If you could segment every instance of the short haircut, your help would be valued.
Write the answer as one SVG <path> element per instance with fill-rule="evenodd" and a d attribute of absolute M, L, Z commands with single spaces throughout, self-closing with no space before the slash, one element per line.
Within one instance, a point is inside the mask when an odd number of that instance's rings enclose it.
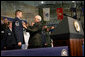
<path fill-rule="evenodd" d="M 8 24 L 9 26 L 11 22 L 12 24 L 12 21 L 9 21 Z"/>
<path fill-rule="evenodd" d="M 20 10 L 16 10 L 15 13 L 16 16 L 17 12 L 23 12 Z"/>

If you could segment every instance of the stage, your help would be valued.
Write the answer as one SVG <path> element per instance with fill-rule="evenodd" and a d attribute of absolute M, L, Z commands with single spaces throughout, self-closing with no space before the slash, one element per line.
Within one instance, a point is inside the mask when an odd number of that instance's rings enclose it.
<path fill-rule="evenodd" d="M 82 45 L 83 55 L 84 57 L 84 45 Z"/>
<path fill-rule="evenodd" d="M 20 50 L 11 50 L 1 51 L 1 56 L 69 56 L 69 54 L 68 49 L 69 51 L 68 46 L 62 46 L 60 47 L 55 47 L 51 48 L 53 47 L 49 48 L 51 47 L 47 48 L 38 48 L 34 49 Z"/>

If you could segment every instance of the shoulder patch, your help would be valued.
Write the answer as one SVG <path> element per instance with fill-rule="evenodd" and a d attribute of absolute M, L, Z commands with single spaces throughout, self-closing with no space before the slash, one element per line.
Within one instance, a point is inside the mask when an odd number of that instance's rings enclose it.
<path fill-rule="evenodd" d="M 16 21 L 15 24 L 17 26 L 19 26 L 19 21 Z"/>

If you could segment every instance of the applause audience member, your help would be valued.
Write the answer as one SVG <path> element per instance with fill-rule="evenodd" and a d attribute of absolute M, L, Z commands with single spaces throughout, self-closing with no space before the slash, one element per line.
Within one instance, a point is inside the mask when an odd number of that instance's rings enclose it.
<path fill-rule="evenodd" d="M 5 38 L 5 46 L 6 50 L 9 50 L 16 49 L 17 45 L 16 40 L 13 33 L 12 28 L 12 22 L 8 22 L 8 27 L 9 28 L 5 29 L 5 36 L 4 34 Z"/>
<path fill-rule="evenodd" d="M 54 29 L 54 27 L 53 26 L 49 28 L 49 27 L 45 25 L 44 27 L 43 25 L 43 29 L 42 33 L 43 31 L 42 36 L 42 46 L 45 47 L 53 47 L 52 42 L 53 44 L 52 38 L 51 40 L 50 33 L 49 34 L 50 30 Z"/>

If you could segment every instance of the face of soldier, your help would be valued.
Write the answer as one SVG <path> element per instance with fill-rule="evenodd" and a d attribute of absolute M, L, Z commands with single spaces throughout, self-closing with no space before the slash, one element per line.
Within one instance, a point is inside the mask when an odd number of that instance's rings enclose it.
<path fill-rule="evenodd" d="M 17 12 L 17 14 L 18 18 L 22 18 L 23 17 L 22 12 Z"/>
<path fill-rule="evenodd" d="M 24 17 L 23 16 L 21 11 L 19 14 L 20 18 Z"/>

